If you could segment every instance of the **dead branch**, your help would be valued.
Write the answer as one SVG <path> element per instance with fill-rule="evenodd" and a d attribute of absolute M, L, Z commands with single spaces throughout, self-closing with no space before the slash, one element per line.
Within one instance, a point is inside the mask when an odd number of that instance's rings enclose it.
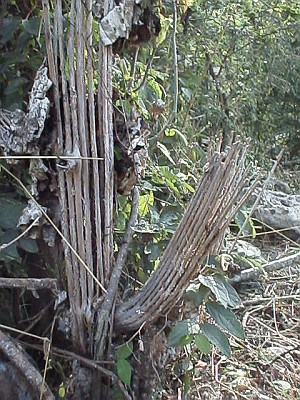
<path fill-rule="evenodd" d="M 235 143 L 228 149 L 227 154 L 215 152 L 209 161 L 199 187 L 187 208 L 181 222 L 167 248 L 156 271 L 149 279 L 144 287 L 132 298 L 127 303 L 121 304 L 117 307 L 115 315 L 115 323 L 118 328 L 125 331 L 138 329 L 142 323 L 152 321 L 168 312 L 180 298 L 191 280 L 197 276 L 204 260 L 210 254 L 215 254 L 218 250 L 225 231 L 235 213 L 245 198 L 240 199 L 242 189 L 247 183 L 247 169 L 245 168 L 246 146 L 242 143 Z M 251 186 L 247 195 L 254 189 L 257 182 Z"/>
<path fill-rule="evenodd" d="M 240 274 L 236 275 L 231 279 L 229 279 L 229 283 L 238 283 L 243 281 L 247 281 L 254 280 L 258 279 L 260 275 L 270 272 L 291 267 L 295 263 L 300 261 L 300 251 L 298 253 L 272 261 L 268 263 L 261 266 L 261 268 L 251 268 L 241 271 Z"/>
<path fill-rule="evenodd" d="M 1 351 L 9 361 L 7 363 L 2 359 L 1 376 L 5 383 L 4 375 L 10 383 L 10 392 L 8 393 L 4 393 L 5 399 L 10 394 L 13 396 L 17 394 L 16 390 L 20 396 L 21 392 L 27 398 L 26 394 L 31 398 L 40 398 L 43 400 L 54 400 L 54 396 L 48 387 L 43 381 L 43 379 L 39 372 L 33 367 L 22 348 L 11 339 L 11 338 L 0 331 L 0 347 Z M 13 399 L 17 397 L 9 397 Z M 0 392 L 3 396 L 1 389 Z"/>
<path fill-rule="evenodd" d="M 39 278 L 41 279 L 35 278 L 0 278 L 0 288 L 5 288 L 14 289 L 21 288 L 29 290 L 34 290 L 32 291 L 43 289 L 58 290 L 57 279 L 47 278 Z"/>

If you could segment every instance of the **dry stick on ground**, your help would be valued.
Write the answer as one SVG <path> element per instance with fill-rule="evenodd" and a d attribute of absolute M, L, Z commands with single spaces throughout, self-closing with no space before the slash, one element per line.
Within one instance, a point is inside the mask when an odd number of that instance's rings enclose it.
<path fill-rule="evenodd" d="M 241 273 L 235 276 L 231 279 L 229 279 L 229 283 L 236 283 L 256 279 L 262 274 L 266 272 L 270 272 L 281 269 L 290 267 L 295 263 L 300 261 L 300 252 L 280 259 L 277 259 L 261 266 L 261 268 L 251 268 L 241 271 Z"/>
<path fill-rule="evenodd" d="M 251 187 L 245 195 L 240 199 L 241 190 L 247 183 L 247 169 L 245 168 L 246 146 L 242 143 L 235 143 L 228 149 L 227 154 L 214 153 L 208 163 L 199 187 L 187 208 L 180 224 L 165 251 L 158 267 L 142 289 L 132 298 L 127 302 L 118 306 L 116 310 L 115 319 L 116 327 L 125 331 L 138 329 L 142 323 L 154 320 L 168 312 L 185 291 L 191 279 L 196 277 L 204 260 L 207 255 L 217 252 L 225 231 L 235 213 L 255 187 L 257 180 Z"/>

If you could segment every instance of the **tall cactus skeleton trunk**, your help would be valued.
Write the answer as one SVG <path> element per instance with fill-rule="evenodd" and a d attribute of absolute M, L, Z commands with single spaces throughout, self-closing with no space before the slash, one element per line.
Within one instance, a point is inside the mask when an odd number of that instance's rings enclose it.
<path fill-rule="evenodd" d="M 111 335 L 114 330 L 120 332 L 133 331 L 167 313 L 184 292 L 190 280 L 196 277 L 206 256 L 216 252 L 231 219 L 246 197 L 240 197 L 242 187 L 246 184 L 247 171 L 244 166 L 246 153 L 245 146 L 240 143 L 235 143 L 229 146 L 226 153 L 214 152 L 209 158 L 200 185 L 187 208 L 182 221 L 167 248 L 157 269 L 142 289 L 125 304 L 116 304 L 118 284 L 137 218 L 139 195 L 137 187 L 132 190 L 132 210 L 123 242 L 117 255 L 113 255 L 114 148 L 112 117 L 113 113 L 112 94 L 112 45 L 94 41 L 92 0 L 53 1 L 51 10 L 49 0 L 43 0 L 44 18 L 49 76 L 53 83 L 56 141 L 55 155 L 70 157 L 65 165 L 58 165 L 58 181 L 61 216 L 61 227 L 69 308 L 70 329 L 74 351 L 98 361 L 105 360 Z M 103 16 L 107 15 L 115 6 L 108 1 L 104 1 Z M 134 3 L 125 1 L 127 9 L 134 7 Z M 104 24 L 98 23 L 100 37 Z"/>

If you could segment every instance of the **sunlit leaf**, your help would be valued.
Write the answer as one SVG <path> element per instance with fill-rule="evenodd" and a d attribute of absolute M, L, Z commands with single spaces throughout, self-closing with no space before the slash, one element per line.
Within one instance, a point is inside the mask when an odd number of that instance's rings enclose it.
<path fill-rule="evenodd" d="M 224 278 L 219 275 L 215 275 L 211 276 L 199 276 L 198 279 L 200 282 L 211 290 L 215 296 L 217 301 L 224 305 L 224 307 L 231 306 L 233 307 L 236 306 L 238 300 L 240 301 L 235 291 L 231 286 L 229 289 L 229 285 Z"/>

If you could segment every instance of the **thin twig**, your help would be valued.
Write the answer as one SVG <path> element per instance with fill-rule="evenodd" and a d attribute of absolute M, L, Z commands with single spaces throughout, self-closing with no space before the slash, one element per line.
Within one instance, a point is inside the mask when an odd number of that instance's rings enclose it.
<path fill-rule="evenodd" d="M 43 337 L 26 332 L 20 330 L 16 328 L 11 327 L 1 324 L 0 323 L 0 328 L 3 329 L 14 332 L 20 334 L 28 336 L 42 341 L 45 343 L 45 342 L 49 341 L 49 338 L 45 337 Z"/>
<path fill-rule="evenodd" d="M 51 346 L 52 342 L 53 333 L 56 320 L 56 317 L 54 317 L 54 318 L 51 325 L 50 337 L 49 341 L 45 342 L 44 351 L 45 352 L 46 351 L 45 359 L 45 363 L 43 377 L 42 383 L 40 391 L 40 400 L 44 399 L 43 398 L 43 394 L 45 386 L 46 380 L 46 376 L 49 363 Z"/>
<path fill-rule="evenodd" d="M 33 226 L 37 223 L 40 218 L 40 216 L 38 216 L 22 233 L 8 243 L 5 243 L 0 246 L 0 251 L 8 247 L 13 244 L 19 240 L 29 232 Z"/>

